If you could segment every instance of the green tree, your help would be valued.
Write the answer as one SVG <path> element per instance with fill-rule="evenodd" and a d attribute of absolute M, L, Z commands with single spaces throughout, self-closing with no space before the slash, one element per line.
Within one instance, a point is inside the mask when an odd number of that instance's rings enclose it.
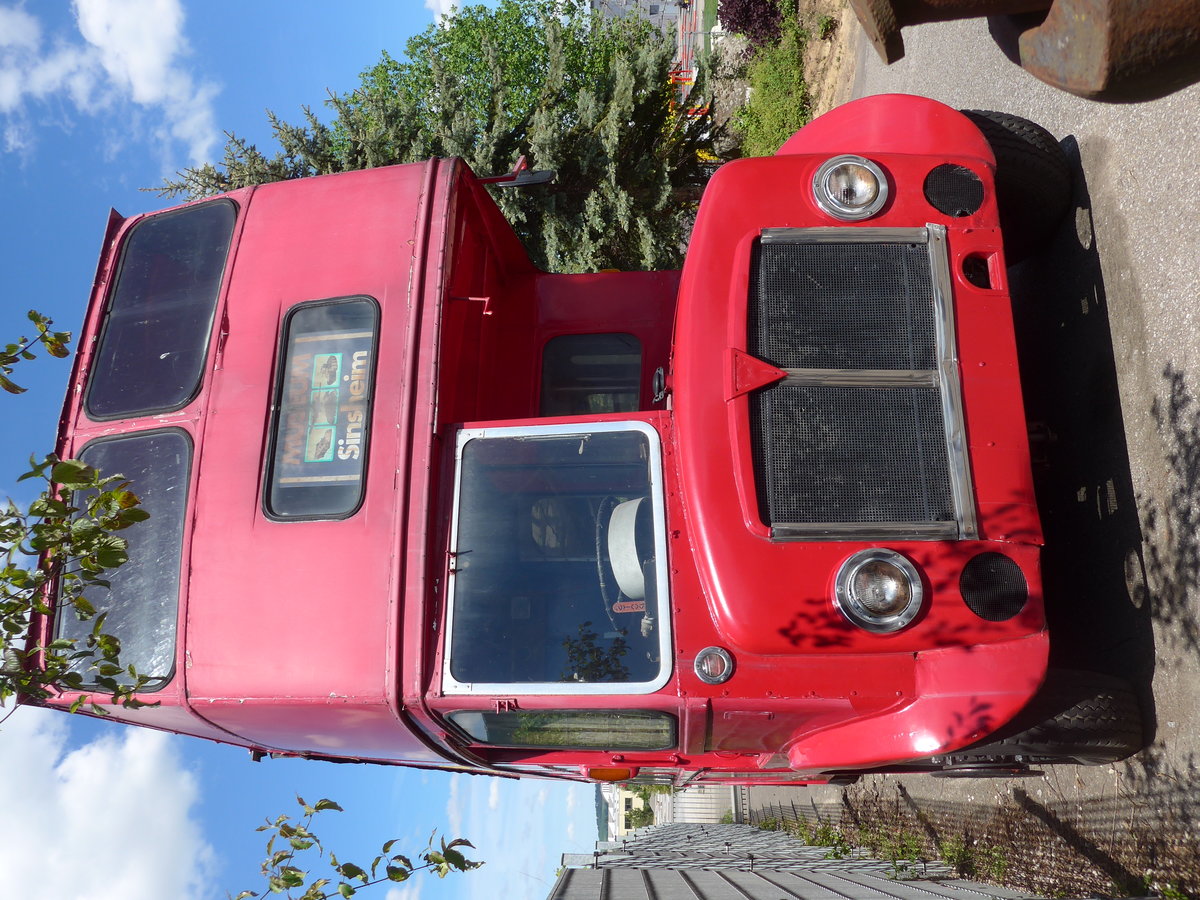
<path fill-rule="evenodd" d="M 632 810 L 626 814 L 626 824 L 627 828 L 640 828 L 655 824 L 655 818 L 653 809 L 648 806 L 643 806 Z"/>
<path fill-rule="evenodd" d="M 481 176 L 507 172 L 522 154 L 533 168 L 557 170 L 555 183 L 521 191 L 497 189 L 492 192 L 539 266 L 552 271 L 677 267 L 698 197 L 710 173 L 718 132 L 703 100 L 702 83 L 681 98 L 671 80 L 674 44 L 642 18 L 606 19 L 593 12 L 584 0 L 502 0 L 496 8 L 468 7 L 443 26 L 433 26 L 407 43 L 403 61 L 386 55 L 362 74 L 359 88 L 347 96 L 330 95 L 333 122 L 327 126 L 307 107 L 302 124 L 291 124 L 268 112 L 278 149 L 271 156 L 231 132 L 221 162 L 183 170 L 160 187 L 161 195 L 197 198 L 251 184 L 448 156 L 462 157 Z"/>

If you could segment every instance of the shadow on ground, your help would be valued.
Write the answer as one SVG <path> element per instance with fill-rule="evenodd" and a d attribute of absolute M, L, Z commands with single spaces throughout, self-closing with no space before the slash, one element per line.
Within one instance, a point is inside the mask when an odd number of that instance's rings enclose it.
<path fill-rule="evenodd" d="M 1152 737 L 1154 721 L 1151 685 L 1155 662 L 1151 604 L 1147 602 L 1141 528 L 1127 450 L 1100 257 L 1091 223 L 1091 201 L 1073 138 L 1063 142 L 1076 171 L 1075 221 L 1066 221 L 1048 251 L 1009 271 L 1023 392 L 1034 439 L 1035 477 L 1046 545 L 1043 557 L 1043 579 L 1052 644 L 1052 666 L 1100 671 L 1126 678 L 1137 687 Z"/>

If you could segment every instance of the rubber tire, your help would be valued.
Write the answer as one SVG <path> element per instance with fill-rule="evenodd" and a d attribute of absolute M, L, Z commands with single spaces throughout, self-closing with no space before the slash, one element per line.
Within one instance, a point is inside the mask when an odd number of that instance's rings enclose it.
<path fill-rule="evenodd" d="M 1033 122 L 1011 114 L 984 110 L 962 110 L 988 141 L 997 161 L 995 179 L 999 215 L 1008 262 L 1017 262 L 1031 255 L 1051 237 L 1071 207 L 1073 191 L 1072 169 L 1059 143 L 1050 132 Z"/>
<path fill-rule="evenodd" d="M 992 735 L 986 743 L 951 754 L 952 758 L 961 760 L 1022 757 L 1026 763 L 1072 762 L 1088 765 L 1103 765 L 1123 759 L 1143 748 L 1144 736 L 1140 706 L 1131 686 L 1122 679 L 1097 673 L 1069 670 L 1051 670 L 1045 684 L 1026 709 L 1012 722 Z"/>

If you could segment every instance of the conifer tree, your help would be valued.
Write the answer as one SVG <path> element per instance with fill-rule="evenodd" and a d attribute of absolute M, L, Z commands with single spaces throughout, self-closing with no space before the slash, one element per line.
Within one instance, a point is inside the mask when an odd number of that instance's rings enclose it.
<path fill-rule="evenodd" d="M 460 156 L 480 175 L 504 174 L 523 153 L 532 168 L 557 170 L 555 183 L 523 190 L 496 190 L 492 192 L 538 265 L 551 271 L 587 271 L 601 268 L 646 269 L 678 266 L 698 195 L 711 170 L 717 129 L 701 103 L 699 85 L 682 99 L 670 79 L 674 43 L 641 18 L 606 19 L 593 12 L 583 0 L 504 0 L 495 8 L 473 7 L 409 40 L 404 61 L 387 56 L 362 74 L 360 87 L 349 95 L 332 95 L 327 102 L 335 117 L 327 126 L 307 107 L 301 124 L 290 124 L 268 112 L 278 149 L 270 155 L 230 133 L 221 162 L 183 170 L 159 188 L 162 195 L 196 198 L 252 184 L 448 156 Z"/>

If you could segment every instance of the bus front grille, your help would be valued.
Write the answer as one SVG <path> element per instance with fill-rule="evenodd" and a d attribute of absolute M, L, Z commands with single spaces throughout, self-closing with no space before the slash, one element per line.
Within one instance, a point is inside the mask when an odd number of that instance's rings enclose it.
<path fill-rule="evenodd" d="M 760 514 L 778 539 L 832 539 L 875 536 L 929 539 L 971 536 L 974 520 L 961 433 L 956 373 L 947 285 L 937 274 L 945 262 L 944 233 L 930 229 L 784 229 L 765 232 L 754 253 L 749 304 L 748 352 L 788 373 L 786 378 L 749 397 L 753 460 Z"/>

